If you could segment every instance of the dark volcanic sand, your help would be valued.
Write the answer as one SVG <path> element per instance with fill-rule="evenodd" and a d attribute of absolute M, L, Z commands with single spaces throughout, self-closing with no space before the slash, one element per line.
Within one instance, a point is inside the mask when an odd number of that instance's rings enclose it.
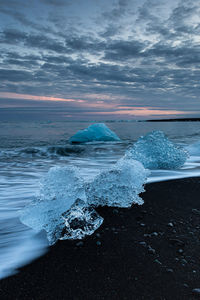
<path fill-rule="evenodd" d="M 115 209 L 106 207 L 98 209 L 99 213 L 105 218 L 104 223 L 94 235 L 82 241 L 59 241 L 47 254 L 31 264 L 25 267 L 16 275 L 0 281 L 0 299 L 32 299 L 36 300 L 55 299 L 93 300 L 98 299 L 148 299 L 200 299 L 200 294 L 195 295 L 193 289 L 200 288 L 200 178 L 195 178 L 150 184 L 146 186 L 146 191 L 143 195 L 145 203 L 142 207 L 134 206 L 130 209 Z"/>

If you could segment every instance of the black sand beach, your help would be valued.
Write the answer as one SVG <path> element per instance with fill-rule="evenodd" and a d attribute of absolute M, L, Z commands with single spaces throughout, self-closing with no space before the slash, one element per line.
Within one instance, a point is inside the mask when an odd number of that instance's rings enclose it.
<path fill-rule="evenodd" d="M 142 195 L 145 202 L 143 206 L 134 206 L 130 209 L 102 208 L 97 209 L 104 218 L 104 223 L 93 235 L 81 241 L 60 241 L 45 255 L 22 269 L 19 273 L 0 282 L 0 299 L 71 299 L 75 300 L 114 299 L 188 299 L 200 299 L 200 290 L 194 290 L 200 288 L 200 178 L 195 178 L 186 179 L 150 184 L 146 186 L 146 192 Z"/>

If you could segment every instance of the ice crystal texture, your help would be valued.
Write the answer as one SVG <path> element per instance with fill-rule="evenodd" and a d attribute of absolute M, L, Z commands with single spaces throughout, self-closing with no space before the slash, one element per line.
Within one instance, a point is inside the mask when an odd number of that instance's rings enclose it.
<path fill-rule="evenodd" d="M 70 210 L 66 212 L 62 215 L 62 217 L 64 221 L 64 227 L 62 231 L 60 239 L 62 240 L 69 239 L 81 239 L 85 237 L 87 235 L 91 235 L 96 230 L 100 227 L 103 222 L 103 218 L 91 207 L 87 206 L 84 201 L 80 200 L 77 200 Z"/>
<path fill-rule="evenodd" d="M 100 206 L 127 207 L 130 207 L 133 203 L 138 204 L 143 204 L 143 200 L 138 195 L 145 190 L 143 186 L 149 173 L 143 166 L 140 162 L 130 159 L 120 159 L 112 168 L 97 175 L 93 181 L 87 185 L 86 192 L 87 197 L 89 205 Z"/>
<path fill-rule="evenodd" d="M 49 171 L 43 181 L 41 187 L 40 192 L 37 198 L 28 206 L 22 211 L 20 219 L 24 224 L 32 228 L 37 231 L 44 229 L 47 233 L 48 241 L 52 244 L 60 237 L 64 224 L 62 216 L 63 213 L 70 209 L 70 208 L 74 203 L 77 199 L 81 199 L 82 201 L 86 202 L 86 198 L 84 184 L 77 168 L 69 167 L 52 167 Z"/>
<path fill-rule="evenodd" d="M 140 137 L 136 143 L 126 153 L 126 158 L 134 159 L 139 161 L 143 164 L 145 168 L 152 169 L 177 169 L 181 167 L 185 162 L 188 157 L 187 151 L 182 148 L 177 146 L 172 142 L 168 140 L 168 139 L 162 131 L 154 131 L 149 133 L 145 136 Z"/>
<path fill-rule="evenodd" d="M 118 136 L 112 131 L 103 123 L 99 123 L 91 125 L 89 127 L 83 130 L 78 131 L 75 135 L 70 138 L 69 142 L 72 143 L 84 143 L 94 141 L 118 141 L 120 140 Z"/>

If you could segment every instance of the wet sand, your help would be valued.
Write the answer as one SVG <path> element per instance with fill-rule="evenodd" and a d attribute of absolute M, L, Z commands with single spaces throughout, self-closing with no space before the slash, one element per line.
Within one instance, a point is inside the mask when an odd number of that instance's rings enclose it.
<path fill-rule="evenodd" d="M 32 299 L 36 300 L 43 299 L 91 300 L 100 299 L 128 299 L 154 299 L 200 299 L 200 290 L 194 290 L 200 288 L 200 178 L 191 178 L 151 184 L 146 185 L 146 191 L 142 196 L 145 202 L 144 206 L 134 206 L 130 209 L 98 208 L 100 215 L 104 217 L 104 223 L 93 235 L 81 241 L 59 241 L 47 254 L 21 269 L 18 274 L 0 281 L 0 299 Z"/>

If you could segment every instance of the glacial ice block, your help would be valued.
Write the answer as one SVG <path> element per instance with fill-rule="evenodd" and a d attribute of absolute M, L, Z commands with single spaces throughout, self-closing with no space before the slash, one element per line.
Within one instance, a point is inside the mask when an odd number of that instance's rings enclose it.
<path fill-rule="evenodd" d="M 90 205 L 99 206 L 125 207 L 130 207 L 134 203 L 139 205 L 143 204 L 143 200 L 138 195 L 145 190 L 143 186 L 145 184 L 149 171 L 145 169 L 141 163 L 137 161 L 130 159 L 124 159 L 122 158 L 110 169 L 99 174 L 95 178 L 92 182 L 87 184 L 86 191 L 87 198 Z"/>
<path fill-rule="evenodd" d="M 168 140 L 168 139 L 162 131 L 152 131 L 145 136 L 140 137 L 136 143 L 126 153 L 124 157 L 134 159 L 139 161 L 143 164 L 145 168 L 152 169 L 177 169 L 181 167 L 185 162 L 189 155 L 187 151 L 182 148 L 177 146 L 172 142 Z"/>
<path fill-rule="evenodd" d="M 86 203 L 86 198 L 84 184 L 79 174 L 79 170 L 74 167 L 52 167 L 49 171 L 43 181 L 41 187 L 38 197 L 28 206 L 23 210 L 21 214 L 20 219 L 24 224 L 32 228 L 37 231 L 39 231 L 43 229 L 47 232 L 47 236 L 50 244 L 53 244 L 61 235 L 64 226 L 64 221 L 62 217 L 63 213 L 70 209 L 70 208 L 78 198 L 79 199 Z"/>
<path fill-rule="evenodd" d="M 96 230 L 100 227 L 103 222 L 103 218 L 91 207 L 86 205 L 84 201 L 80 200 L 77 200 L 70 210 L 62 214 L 62 218 L 64 221 L 64 227 L 61 234 L 60 240 L 71 239 L 81 239 L 83 238 L 87 235 L 91 235 Z"/>
<path fill-rule="evenodd" d="M 83 130 L 78 131 L 75 135 L 70 138 L 69 141 L 71 143 L 84 143 L 94 141 L 118 141 L 121 139 L 103 123 L 98 123 L 96 124 L 90 125 L 89 127 Z"/>

